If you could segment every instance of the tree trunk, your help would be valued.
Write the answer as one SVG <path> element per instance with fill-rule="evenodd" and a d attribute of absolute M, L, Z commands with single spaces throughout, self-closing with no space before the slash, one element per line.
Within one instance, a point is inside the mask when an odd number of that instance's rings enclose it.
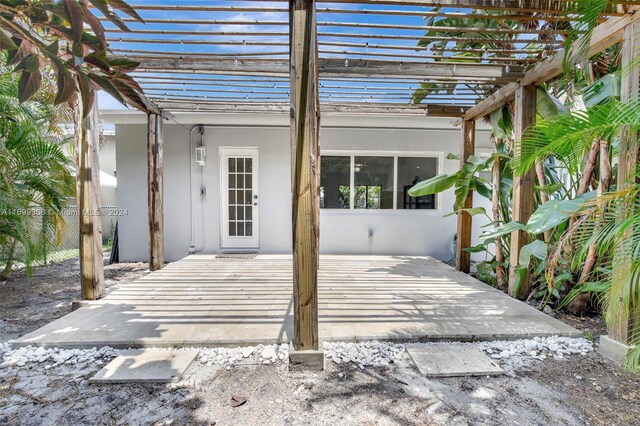
<path fill-rule="evenodd" d="M 609 142 L 604 140 L 597 140 L 594 145 L 598 144 L 599 148 L 599 156 L 600 178 L 598 182 L 597 193 L 600 196 L 609 190 L 611 179 L 611 164 L 609 150 Z M 586 282 L 594 268 L 597 260 L 596 251 L 597 253 L 597 244 L 591 244 L 588 251 L 581 273 L 579 283 Z M 571 301 L 567 307 L 568 311 L 575 315 L 583 315 L 586 310 L 590 296 L 587 292 L 577 296 Z"/>
<path fill-rule="evenodd" d="M 494 228 L 498 228 L 501 222 L 500 207 L 500 157 L 496 156 L 492 170 L 492 216 L 494 223 Z M 507 281 L 507 273 L 504 264 L 505 258 L 503 250 L 502 237 L 495 237 L 495 255 L 497 264 L 496 271 L 497 284 L 498 288 L 505 288 Z M 498 152 L 496 144 L 496 153 Z"/>
<path fill-rule="evenodd" d="M 543 187 L 546 186 L 546 180 L 544 172 L 544 166 L 542 162 L 537 162 L 535 167 L 536 171 L 536 174 L 539 186 Z M 548 193 L 544 190 L 541 190 L 540 193 L 541 202 L 542 204 L 546 203 L 549 199 Z M 545 231 L 543 235 L 544 235 L 544 240 L 547 244 L 550 241 L 551 231 Z"/>
<path fill-rule="evenodd" d="M 4 269 L 0 275 L 0 281 L 6 281 L 8 278 L 13 269 L 13 258 L 15 251 L 16 246 L 17 242 L 13 238 L 11 246 L 9 250 Z"/>
<path fill-rule="evenodd" d="M 611 179 L 611 164 L 609 150 L 609 145 L 608 141 L 601 140 L 600 143 L 600 177 L 597 191 L 597 195 L 600 196 L 609 190 Z M 593 270 L 597 259 L 596 256 L 596 244 L 592 244 L 589 248 L 587 256 L 581 273 L 580 282 L 585 282 L 588 277 Z"/>
<path fill-rule="evenodd" d="M 594 171 L 600 148 L 600 140 L 596 139 L 593 143 L 589 152 L 585 160 L 585 165 L 581 179 L 576 194 L 576 198 L 586 193 L 589 189 L 592 175 Z M 565 248 L 565 254 L 567 259 L 571 258 L 572 250 L 571 238 Z M 576 216 L 571 216 L 569 223 L 568 230 L 573 228 L 576 220 Z"/>

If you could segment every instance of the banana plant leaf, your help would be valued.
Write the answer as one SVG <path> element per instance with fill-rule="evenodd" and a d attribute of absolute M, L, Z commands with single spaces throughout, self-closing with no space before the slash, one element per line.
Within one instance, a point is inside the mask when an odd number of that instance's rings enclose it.
<path fill-rule="evenodd" d="M 479 244 L 475 246 L 467 248 L 464 248 L 463 251 L 471 253 L 479 253 L 487 251 L 487 248 L 488 244 L 482 243 L 484 244 Z"/>
<path fill-rule="evenodd" d="M 583 198 L 578 198 L 570 200 L 550 200 L 540 205 L 530 218 L 526 226 L 526 231 L 535 234 L 539 234 L 556 227 L 578 211 L 584 202 Z"/>
<path fill-rule="evenodd" d="M 495 110 L 490 114 L 491 124 L 493 132 L 494 137 L 498 139 L 506 139 L 512 136 L 513 130 L 513 124 L 512 120 L 511 115 L 507 106 L 504 106 Z"/>
<path fill-rule="evenodd" d="M 547 252 L 547 244 L 540 240 L 534 240 L 534 241 L 522 247 L 519 256 L 518 264 L 521 266 L 528 267 L 530 263 L 531 258 L 534 257 L 543 260 L 546 258 Z"/>
<path fill-rule="evenodd" d="M 620 72 L 614 72 L 606 75 L 584 90 L 583 95 L 585 106 L 590 107 L 596 105 L 605 103 L 613 99 L 620 99 L 621 83 Z"/>
<path fill-rule="evenodd" d="M 479 238 L 484 241 L 494 240 L 494 239 L 511 233 L 515 231 L 521 230 L 525 230 L 525 225 L 517 221 L 513 221 L 502 225 L 490 231 L 483 233 Z"/>
<path fill-rule="evenodd" d="M 477 173 L 490 167 L 493 162 L 494 156 L 491 156 L 487 159 L 483 159 L 475 155 L 471 155 L 463 165 L 457 174 L 458 178 L 455 183 L 456 204 L 459 206 L 463 206 L 466 199 L 470 191 L 476 190 L 476 173 Z"/>
<path fill-rule="evenodd" d="M 547 119 L 551 118 L 560 114 L 566 113 L 570 110 L 558 99 L 554 96 L 550 94 L 544 89 L 538 85 L 537 91 L 536 104 L 536 111 L 542 118 Z"/>
<path fill-rule="evenodd" d="M 468 213 L 472 216 L 483 214 L 488 217 L 486 210 L 482 207 L 474 207 L 476 208 L 471 208 L 459 209 L 456 211 L 443 215 L 443 217 L 449 217 L 455 215 L 459 212 L 463 211 Z"/>
<path fill-rule="evenodd" d="M 408 194 L 412 197 L 417 197 L 426 195 L 437 194 L 452 187 L 455 183 L 457 179 L 457 174 L 442 174 L 432 178 L 419 182 L 408 191 Z"/>

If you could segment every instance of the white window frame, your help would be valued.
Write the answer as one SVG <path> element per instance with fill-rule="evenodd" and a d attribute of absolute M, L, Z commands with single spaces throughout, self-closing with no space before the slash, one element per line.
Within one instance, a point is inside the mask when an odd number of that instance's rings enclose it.
<path fill-rule="evenodd" d="M 396 151 L 352 150 L 321 150 L 321 156 L 337 156 L 350 157 L 350 205 L 349 209 L 334 208 L 321 208 L 321 212 L 349 214 L 409 214 L 438 215 L 442 215 L 442 192 L 436 194 L 436 209 L 398 209 L 397 204 L 398 157 L 431 158 L 437 160 L 437 175 L 442 174 L 444 169 L 444 152 L 440 151 Z M 393 209 L 354 209 L 355 165 L 355 156 L 389 157 L 393 159 Z M 322 169 L 322 160 L 320 166 Z"/>

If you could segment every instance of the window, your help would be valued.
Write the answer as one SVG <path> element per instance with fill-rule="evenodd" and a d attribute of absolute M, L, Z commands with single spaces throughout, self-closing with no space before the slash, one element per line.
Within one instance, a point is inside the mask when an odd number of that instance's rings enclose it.
<path fill-rule="evenodd" d="M 321 157 L 320 208 L 343 209 L 436 209 L 436 199 L 435 195 L 414 198 L 408 196 L 408 190 L 417 182 L 436 176 L 438 172 L 438 158 L 420 156 L 348 155 L 324 155 Z"/>
<path fill-rule="evenodd" d="M 356 156 L 354 159 L 354 179 L 355 183 L 354 204 L 354 208 L 359 209 L 393 209 L 393 191 L 394 157 L 370 157 Z"/>
<path fill-rule="evenodd" d="M 433 158 L 417 157 L 398 157 L 397 186 L 397 209 L 435 209 L 435 195 L 431 195 L 419 197 L 410 197 L 408 194 L 409 189 L 417 183 L 437 175 L 437 159 Z"/>
<path fill-rule="evenodd" d="M 350 156 L 322 156 L 320 165 L 321 169 L 320 196 L 320 204 L 321 208 L 348 209 L 350 206 Z"/>

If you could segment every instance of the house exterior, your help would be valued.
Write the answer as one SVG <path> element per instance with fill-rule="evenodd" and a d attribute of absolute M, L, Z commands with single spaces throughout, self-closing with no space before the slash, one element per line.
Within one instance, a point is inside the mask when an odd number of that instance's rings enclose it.
<path fill-rule="evenodd" d="M 450 260 L 454 257 L 455 216 L 442 217 L 452 211 L 454 199 L 453 189 L 438 195 L 416 199 L 406 196 L 406 191 L 417 181 L 458 170 L 459 160 L 446 158 L 449 153 L 458 154 L 460 147 L 460 130 L 451 125 L 451 119 L 408 116 L 323 115 L 320 135 L 321 157 L 321 183 L 320 251 L 327 254 L 429 255 L 441 260 Z M 164 206 L 165 260 L 175 261 L 195 252 L 211 253 L 228 252 L 291 253 L 291 162 L 289 117 L 281 114 L 247 114 L 177 113 L 174 121 L 164 121 Z M 148 257 L 146 115 L 131 111 L 102 111 L 104 121 L 115 124 L 119 222 L 120 261 L 146 261 Z M 489 127 L 479 127 L 476 132 L 476 152 L 480 155 L 491 152 Z M 486 220 L 474 220 L 474 245 Z M 475 196 L 474 205 L 489 208 L 488 201 Z"/>

